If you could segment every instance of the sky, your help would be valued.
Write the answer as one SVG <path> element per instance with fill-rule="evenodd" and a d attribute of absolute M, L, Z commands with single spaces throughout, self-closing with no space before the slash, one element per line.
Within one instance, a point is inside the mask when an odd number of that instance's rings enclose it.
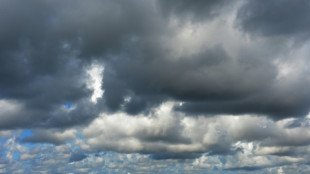
<path fill-rule="evenodd" d="M 39 174 L 82 173 L 155 173 L 270 174 L 306 174 L 310 172 L 310 1 L 303 0 L 135 0 L 26 0 L 0 0 L 0 174 L 30 173 Z"/>

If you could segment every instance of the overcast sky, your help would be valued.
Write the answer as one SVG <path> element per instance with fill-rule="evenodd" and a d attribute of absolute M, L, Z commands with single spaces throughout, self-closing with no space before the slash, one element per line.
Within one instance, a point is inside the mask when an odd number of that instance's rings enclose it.
<path fill-rule="evenodd" d="M 306 0 L 88 0 L 0 0 L 0 173 L 127 173 L 190 173 L 241 174 L 246 173 L 269 174 L 283 174 L 310 173 L 310 1 Z"/>

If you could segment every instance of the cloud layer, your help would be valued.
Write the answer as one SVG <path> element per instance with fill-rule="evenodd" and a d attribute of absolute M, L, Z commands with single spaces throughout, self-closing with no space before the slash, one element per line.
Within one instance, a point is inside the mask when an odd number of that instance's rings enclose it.
<path fill-rule="evenodd" d="M 301 172 L 308 173 L 310 134 L 308 136 L 310 103 L 309 38 L 310 3 L 304 0 L 291 1 L 270 0 L 254 1 L 235 0 L 231 1 L 217 0 L 196 1 L 184 0 L 152 0 L 148 1 L 138 0 L 126 1 L 118 0 L 66 1 L 31 0 L 24 2 L 13 0 L 1 0 L 0 5 L 0 105 L 0 173 L 11 173 L 28 161 L 32 165 L 19 170 L 33 173 L 43 171 L 50 173 L 61 173 L 73 170 L 72 166 L 84 164 L 82 168 L 77 168 L 75 172 L 88 173 L 92 168 L 100 173 L 100 165 L 104 164 L 113 171 L 119 163 L 108 164 L 104 158 L 123 158 L 138 165 L 139 170 L 124 165 L 120 171 L 129 172 L 141 171 L 162 172 L 179 172 L 184 169 L 198 172 L 208 168 L 214 172 L 240 172 L 252 170 L 273 173 L 292 173 L 297 166 Z M 70 166 L 53 172 L 50 167 L 58 166 L 65 161 Z M 153 169 L 147 168 L 147 162 L 157 163 Z M 58 160 L 42 160 L 44 154 Z M 248 158 L 253 158 L 257 162 L 249 162 Z M 179 167 L 174 165 L 173 160 L 178 161 Z M 44 161 L 38 164 L 39 159 Z M 45 148 L 50 150 L 45 153 Z"/>

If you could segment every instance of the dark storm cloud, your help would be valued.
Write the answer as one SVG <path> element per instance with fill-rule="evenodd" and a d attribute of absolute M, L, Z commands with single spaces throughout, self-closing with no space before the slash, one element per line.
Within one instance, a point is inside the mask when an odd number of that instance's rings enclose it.
<path fill-rule="evenodd" d="M 251 0 L 246 2 L 241 8 L 238 13 L 238 21 L 243 30 L 247 32 L 254 33 L 267 36 L 281 36 L 285 37 L 298 36 L 303 36 L 309 37 L 310 21 L 310 17 L 309 13 L 310 7 L 310 2 L 306 0 L 298 0 L 294 1 L 286 0 L 265 0 L 259 1 Z"/>
<path fill-rule="evenodd" d="M 53 111 L 65 102 L 75 102 L 82 98 L 87 96 L 90 92 L 82 82 L 81 78 L 83 67 L 79 60 L 75 59 L 75 56 L 72 50 L 63 47 L 64 38 L 59 38 L 58 34 L 52 22 L 54 6 L 46 1 L 37 1 L 33 0 L 28 2 L 10 1 L 1 1 L 1 13 L 5 13 L 1 17 L 0 21 L 2 25 L 0 34 L 2 47 L 0 49 L 0 73 L 0 95 L 2 99 L 15 101 L 23 103 L 24 107 L 21 113 L 16 113 L 14 119 L 10 123 L 2 122 L 2 128 L 8 127 L 26 126 L 35 125 L 39 122 L 47 120 Z M 21 119 L 15 118 L 20 117 Z"/>
<path fill-rule="evenodd" d="M 131 111 L 131 108 L 138 105 L 133 113 L 140 112 L 148 108 L 147 106 L 157 105 L 162 100 L 171 98 L 184 101 L 184 105 L 178 107 L 178 110 L 196 114 L 202 113 L 211 115 L 222 114 L 244 114 L 248 113 L 257 114 L 268 115 L 277 119 L 294 116 L 305 116 L 309 111 L 309 105 L 310 101 L 306 86 L 309 83 L 301 78 L 298 82 L 289 86 L 282 85 L 277 78 L 277 68 L 272 62 L 275 58 L 258 54 L 254 55 L 240 56 L 237 60 L 229 56 L 221 46 L 216 46 L 212 48 L 207 48 L 201 52 L 187 57 L 181 57 L 176 60 L 166 57 L 163 50 L 159 47 L 156 55 L 150 54 L 150 52 L 140 52 L 128 53 L 128 57 L 115 58 L 115 59 L 107 62 L 107 66 L 113 67 L 114 73 L 113 75 L 106 74 L 105 86 L 107 103 L 113 103 L 115 108 L 119 108 L 122 104 Z M 130 92 L 134 94 L 133 100 L 128 103 L 123 103 L 126 96 L 130 96 Z M 148 60 L 142 59 L 147 56 Z M 138 104 L 129 105 L 134 102 Z"/>
<path fill-rule="evenodd" d="M 23 105 L 20 113 L 14 113 L 10 118 L 6 116 L 1 124 L 1 128 L 41 126 L 63 127 L 84 123 L 98 115 L 98 109 L 87 101 L 91 93 L 85 83 L 85 69 L 96 59 L 106 59 L 107 56 L 115 51 L 120 51 L 125 40 L 130 40 L 133 36 L 147 35 L 160 30 L 156 16 L 152 15 L 154 9 L 151 4 L 141 1 L 130 3 L 123 1 L 94 1 L 90 4 L 80 0 L 72 3 L 57 1 L 42 1 L 32 0 L 27 2 L 11 1 L 1 1 L 0 34 L 0 97 L 4 100 L 17 102 Z M 73 103 L 77 109 L 69 113 L 60 109 L 66 103 Z M 113 100 L 105 104 L 114 111 L 119 108 L 113 106 Z M 107 94 L 117 98 L 112 92 L 108 91 Z"/>
<path fill-rule="evenodd" d="M 159 4 L 162 10 L 165 15 L 172 15 L 177 18 L 181 16 L 182 17 L 186 17 L 192 20 L 193 21 L 198 21 L 212 18 L 224 12 L 225 7 L 229 6 L 234 1 L 220 0 L 199 0 L 195 1 L 187 0 L 170 0 L 172 1 L 158 0 Z"/>
<path fill-rule="evenodd" d="M 268 115 L 277 119 L 294 116 L 303 116 L 309 112 L 309 94 L 303 86 L 307 86 L 308 82 L 302 80 L 286 88 L 279 83 L 277 77 L 277 67 L 273 64 L 280 52 L 285 52 L 285 45 L 281 48 L 277 48 L 271 40 L 268 46 L 260 48 L 262 52 L 244 50 L 239 52 L 238 58 L 231 57 L 221 45 L 204 48 L 192 55 L 182 56 L 175 59 L 168 56 L 171 52 L 170 48 L 161 47 L 159 39 L 147 40 L 142 37 L 132 42 L 123 53 L 106 62 L 107 67 L 112 67 L 110 71 L 105 72 L 106 78 L 104 87 L 106 91 L 105 95 L 107 104 L 112 110 L 120 109 L 122 105 L 128 113 L 135 114 L 141 112 L 158 105 L 163 101 L 169 99 L 176 99 L 186 102 L 178 110 L 190 113 L 215 114 L 243 114 L 247 113 Z M 183 11 L 174 10 L 183 7 L 191 7 L 184 11 L 185 14 L 190 13 L 195 14 L 196 11 L 192 9 L 217 6 L 223 2 L 204 1 L 207 4 L 184 1 L 175 1 L 164 2 L 160 1 L 160 7 L 170 13 L 183 13 Z M 125 96 L 133 96 L 131 101 L 124 103 Z M 177 32 L 180 28 L 172 28 Z M 293 94 L 287 98 L 287 93 Z M 237 17 L 242 19 L 242 15 Z M 296 87 L 300 89 L 295 91 Z"/>
<path fill-rule="evenodd" d="M 310 101 L 307 95 L 307 98 L 301 97 L 301 99 L 295 103 L 288 103 L 284 101 L 285 97 L 284 95 L 281 101 L 281 98 L 275 98 L 270 101 L 266 101 L 265 98 L 269 95 L 265 94 L 261 94 L 264 96 L 249 98 L 251 99 L 242 99 L 234 101 L 205 102 L 187 102 L 180 106 L 176 106 L 176 110 L 185 112 L 193 114 L 198 114 L 205 113 L 210 115 L 223 114 L 230 114 L 237 115 L 249 113 L 250 114 L 255 114 L 268 115 L 275 119 L 280 119 L 288 117 L 298 117 L 305 116 L 309 111 L 309 105 Z"/>
<path fill-rule="evenodd" d="M 264 170 L 294 163 L 297 167 L 309 161 L 308 153 L 310 143 L 309 124 L 309 116 L 305 117 L 310 111 L 310 78 L 309 43 L 310 3 L 305 0 L 262 0 L 258 1 L 250 0 L 130 0 L 76 0 L 72 1 L 50 0 L 0 0 L 0 132 L 5 138 L 0 143 L 1 161 L 0 172 L 9 165 L 9 173 L 20 166 L 27 168 L 23 173 L 34 173 L 38 170 L 56 173 L 88 172 L 111 167 L 111 171 L 116 171 L 118 166 L 136 166 L 135 162 L 140 163 L 142 169 L 172 165 L 180 170 L 200 168 L 217 170 L 219 166 L 232 172 Z M 102 66 L 101 86 L 103 95 L 95 102 L 91 100 L 93 92 L 89 84 L 92 79 L 88 71 L 95 65 Z M 109 155 L 108 151 L 123 152 L 116 158 Z M 31 130 L 33 135 L 22 138 Z M 135 161 L 127 164 L 124 159 Z M 94 153 L 103 154 L 95 157 Z M 69 167 L 63 164 L 70 162 Z M 35 147 L 29 148 L 29 143 Z M 175 162 L 185 162 L 180 165 Z"/>
<path fill-rule="evenodd" d="M 62 102 L 57 106 L 46 108 L 45 103 L 41 103 L 35 104 L 31 102 L 32 106 L 27 105 L 19 107 L 14 111 L 7 113 L 3 114 L 1 123 L 0 124 L 1 128 L 5 129 L 16 128 L 24 128 L 41 127 L 50 128 L 54 127 L 67 128 L 71 126 L 78 125 L 83 125 L 87 124 L 97 116 L 99 109 L 94 105 L 87 100 L 89 99 L 85 99 L 74 103 L 75 109 L 71 110 L 67 109 Z M 25 101 L 32 102 L 30 99 Z"/>
<path fill-rule="evenodd" d="M 200 53 L 195 54 L 188 57 L 181 57 L 176 60 L 171 59 L 164 54 L 163 48 L 158 48 L 157 54 L 153 55 L 152 52 L 142 52 L 138 51 L 133 53 L 128 54 L 136 58 L 118 58 L 107 62 L 107 67 L 112 66 L 115 73 L 112 75 L 106 75 L 105 87 L 107 99 L 113 102 L 117 100 L 119 106 L 123 100 L 121 96 L 123 91 L 129 90 L 138 96 L 142 96 L 146 102 L 156 101 L 159 97 L 168 98 L 174 98 L 179 100 L 192 101 L 210 101 L 233 100 L 243 98 L 254 92 L 258 92 L 267 87 L 275 75 L 274 69 L 271 64 L 262 63 L 263 68 L 255 66 L 259 60 L 250 60 L 246 62 L 242 59 L 237 62 L 232 58 L 228 56 L 224 49 L 220 46 L 216 46 L 212 48 L 207 48 Z M 116 91 L 115 98 L 109 95 L 109 90 Z M 260 79 L 260 81 L 252 81 L 253 78 Z M 109 85 L 116 82 L 120 84 L 117 85 Z M 158 97 L 152 97 L 155 93 Z M 145 57 L 149 58 L 147 60 L 143 59 Z M 112 76 L 113 80 L 109 81 Z"/>
<path fill-rule="evenodd" d="M 217 22 L 219 16 L 232 13 L 235 1 L 157 1 L 103 1 L 95 0 L 90 3 L 81 0 L 73 2 L 31 0 L 26 2 L 4 0 L 0 2 L 1 13 L 0 46 L 0 96 L 2 100 L 20 104 L 19 112 L 15 111 L 4 116 L 0 124 L 1 128 L 16 128 L 37 126 L 58 127 L 66 127 L 89 123 L 101 112 L 114 112 L 122 110 L 130 114 L 147 113 L 155 107 L 168 100 L 177 100 L 185 103 L 175 108 L 183 112 L 208 115 L 225 114 L 262 114 L 278 119 L 293 116 L 304 116 L 309 111 L 310 95 L 306 86 L 310 83 L 305 78 L 306 71 L 301 73 L 294 82 L 283 85 L 277 78 L 278 72 L 274 61 L 289 52 L 285 45 L 277 46 L 278 42 L 268 39 L 264 46 L 258 45 L 256 49 L 238 49 L 233 56 L 224 41 L 220 44 L 211 39 L 209 44 L 203 44 L 192 53 L 178 55 L 174 51 L 186 43 L 177 43 L 176 38 L 185 26 L 182 22 L 206 19 Z M 236 25 L 244 31 L 258 33 L 265 35 L 297 35 L 307 33 L 307 24 L 308 16 L 306 12 L 309 6 L 306 1 L 285 1 L 281 4 L 277 1 L 248 1 L 241 5 L 237 17 Z M 94 61 L 104 65 L 102 89 L 106 92 L 96 105 L 88 101 L 92 92 L 85 83 L 85 71 Z M 69 111 L 64 109 L 65 102 L 75 105 L 74 109 Z M 168 19 L 172 16 L 178 20 L 180 25 L 175 25 Z M 288 7 L 296 9 L 297 13 L 289 13 Z M 201 37 L 210 32 L 207 28 Z M 217 35 L 225 34 L 218 31 Z M 280 58 L 279 62 L 285 61 Z"/>

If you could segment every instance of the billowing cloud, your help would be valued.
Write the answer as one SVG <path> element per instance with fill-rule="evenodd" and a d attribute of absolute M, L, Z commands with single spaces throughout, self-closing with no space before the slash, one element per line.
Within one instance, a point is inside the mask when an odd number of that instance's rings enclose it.
<path fill-rule="evenodd" d="M 69 129 L 62 132 L 53 130 L 42 130 L 38 129 L 40 130 L 34 130 L 33 133 L 34 135 L 27 137 L 21 140 L 24 142 L 39 143 L 48 143 L 59 144 L 63 143 L 67 140 L 69 140 L 75 138 L 76 134 L 76 130 Z"/>
<path fill-rule="evenodd" d="M 173 112 L 173 107 L 172 103 L 166 103 L 160 106 L 152 115 L 141 115 L 134 117 L 129 116 L 124 113 L 118 113 L 110 115 L 102 115 L 95 120 L 87 127 L 83 131 L 83 135 L 86 141 L 87 146 L 83 146 L 85 150 L 97 149 L 106 150 L 111 150 L 123 152 L 137 152 L 151 154 L 159 158 L 165 158 L 165 156 L 181 158 L 190 158 L 199 156 L 206 152 L 210 155 L 232 155 L 237 153 L 244 154 L 244 147 L 239 145 L 243 143 L 255 143 L 255 148 L 252 149 L 252 153 L 259 155 L 296 155 L 295 152 L 299 147 L 308 146 L 310 143 L 310 134 L 307 133 L 308 127 L 299 126 L 301 127 L 292 128 L 287 126 L 294 120 L 287 119 L 282 121 L 275 122 L 265 117 L 257 116 L 243 115 L 239 116 L 225 115 L 209 118 L 201 116 L 197 117 L 189 117 L 177 112 Z"/>
<path fill-rule="evenodd" d="M 148 1 L 138 0 L 126 1 L 118 0 L 64 1 L 34 0 L 25 1 L 11 0 L 1 0 L 0 5 L 0 105 L 0 173 L 86 173 L 98 171 L 101 164 L 108 168 L 105 172 L 139 172 L 176 173 L 182 171 L 199 172 L 206 168 L 213 172 L 239 172 L 256 170 L 266 173 L 292 173 L 298 165 L 300 173 L 309 171 L 309 124 L 310 101 L 309 20 L 310 3 L 304 0 L 289 1 L 269 0 L 253 1 L 235 0 L 231 1 L 219 0 L 192 1 L 188 0 L 152 0 Z M 127 165 L 137 164 L 137 168 L 120 165 L 121 158 L 128 160 Z M 56 171 L 51 170 L 64 163 L 69 164 Z M 175 161 L 184 162 L 181 166 L 173 165 Z M 153 168 L 149 166 L 149 162 L 156 164 Z M 26 162 L 28 167 L 22 167 Z"/>
<path fill-rule="evenodd" d="M 233 1 L 218 0 L 218 1 L 214 0 L 210 0 L 204 1 L 202 0 L 193 2 L 189 0 L 179 0 L 181 1 L 176 0 L 168 1 L 160 0 L 158 1 L 162 11 L 165 15 L 171 15 L 176 18 L 181 17 L 179 16 L 184 17 L 189 19 L 193 21 L 198 21 L 207 19 L 212 18 L 220 14 L 225 12 L 229 6 Z"/>
<path fill-rule="evenodd" d="M 288 38 L 297 36 L 298 37 L 309 37 L 309 26 L 308 24 L 310 19 L 308 13 L 310 6 L 309 1 L 299 0 L 294 2 L 287 0 L 282 1 L 278 0 L 266 1 L 268 0 L 258 1 L 251 0 L 244 3 L 244 4 L 238 12 L 238 16 L 240 25 L 244 31 L 248 32 L 252 32 L 257 34 L 271 37 L 276 36 L 288 37 Z"/>
<path fill-rule="evenodd" d="M 307 155 L 309 151 L 310 137 L 307 133 L 309 121 L 309 115 L 303 125 L 294 128 L 289 125 L 299 120 L 293 119 L 287 119 L 279 121 L 274 121 L 266 117 L 246 115 L 235 116 L 231 115 L 224 115 L 210 118 L 202 116 L 195 117 L 187 116 L 181 113 L 173 111 L 173 102 L 163 104 L 151 115 L 140 115 L 133 117 L 124 113 L 118 113 L 110 115 L 101 115 L 81 131 L 82 135 L 76 135 L 75 141 L 68 141 L 62 145 L 42 144 L 35 144 L 33 148 L 27 141 L 18 141 L 12 137 L 0 146 L 3 151 L 3 164 L 8 172 L 18 170 L 13 166 L 22 166 L 18 169 L 27 172 L 36 172 L 43 171 L 60 173 L 70 171 L 89 172 L 89 170 L 104 171 L 119 170 L 117 171 L 150 172 L 180 171 L 197 172 L 210 171 L 242 173 L 244 171 L 257 171 L 273 173 L 277 171 L 284 171 L 290 173 L 297 169 L 302 173 L 307 173 L 310 159 Z M 41 138 L 40 142 L 46 141 L 48 135 L 40 137 L 36 135 L 37 140 Z M 67 132 L 54 134 L 63 138 Z M 176 162 L 180 162 L 179 167 L 175 168 Z M 110 151 L 117 151 L 122 153 L 115 153 Z M 34 132 L 34 136 L 38 133 Z"/>

